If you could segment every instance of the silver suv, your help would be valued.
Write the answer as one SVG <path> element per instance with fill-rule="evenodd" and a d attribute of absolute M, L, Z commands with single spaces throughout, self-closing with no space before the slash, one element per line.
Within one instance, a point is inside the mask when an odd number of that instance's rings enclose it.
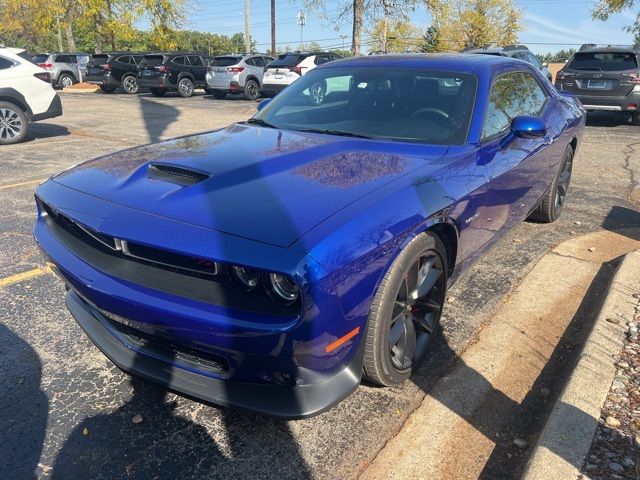
<path fill-rule="evenodd" d="M 210 64 L 206 75 L 207 89 L 217 99 L 222 99 L 226 97 L 227 93 L 243 93 L 245 97 L 250 100 L 256 100 L 260 95 L 262 81 L 265 67 L 275 59 L 265 55 L 258 54 L 244 55 L 228 55 L 216 57 Z"/>
<path fill-rule="evenodd" d="M 38 54 L 33 57 L 32 62 L 36 64 L 50 73 L 54 87 L 63 88 L 67 88 L 77 83 L 82 82 L 87 72 L 87 66 L 89 62 L 90 56 L 84 53 L 63 53 Z"/>

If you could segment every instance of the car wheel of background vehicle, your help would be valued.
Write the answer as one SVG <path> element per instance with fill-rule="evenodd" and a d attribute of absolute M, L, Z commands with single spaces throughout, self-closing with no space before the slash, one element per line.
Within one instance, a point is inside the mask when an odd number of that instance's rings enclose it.
<path fill-rule="evenodd" d="M 364 376 L 371 381 L 384 386 L 396 385 L 409 378 L 413 370 L 423 359 L 440 321 L 447 285 L 446 251 L 441 241 L 436 235 L 426 232 L 413 239 L 398 256 L 390 267 L 377 291 L 371 306 L 365 343 Z"/>
<path fill-rule="evenodd" d="M 100 85 L 100 89 L 105 93 L 111 93 L 115 91 L 115 87 L 108 85 Z"/>
<path fill-rule="evenodd" d="M 17 143 L 23 140 L 26 135 L 28 128 L 28 121 L 25 112 L 14 104 L 6 102 L 0 102 L 0 145 L 4 145 Z"/>
<path fill-rule="evenodd" d="M 212 94 L 215 99 L 225 99 L 227 95 L 227 92 L 219 90 L 214 90 L 213 89 Z"/>
<path fill-rule="evenodd" d="M 58 81 L 58 84 L 60 88 L 69 88 L 69 87 L 73 86 L 74 81 L 72 76 L 68 74 L 63 74 L 59 77 Z"/>
<path fill-rule="evenodd" d="M 150 88 L 150 92 L 155 96 L 160 97 L 164 96 L 166 94 L 166 90 L 157 88 Z"/>
<path fill-rule="evenodd" d="M 139 88 L 136 77 L 131 75 L 123 77 L 121 86 L 123 91 L 127 94 L 135 94 L 139 92 Z"/>
<path fill-rule="evenodd" d="M 315 82 L 309 89 L 309 97 L 313 105 L 320 105 L 324 100 L 326 93 L 327 87 L 326 82 L 322 81 L 323 82 Z"/>
<path fill-rule="evenodd" d="M 640 112 L 634 112 L 632 115 L 632 120 L 631 118 L 632 125 L 636 126 L 640 126 Z"/>
<path fill-rule="evenodd" d="M 256 100 L 260 95 L 260 90 L 259 83 L 254 80 L 250 79 L 246 81 L 244 89 L 244 95 L 246 99 L 251 100 Z"/>
<path fill-rule="evenodd" d="M 185 98 L 192 97 L 194 90 L 194 83 L 188 78 L 182 78 L 178 83 L 178 91 L 180 95 Z"/>
<path fill-rule="evenodd" d="M 568 146 L 564 153 L 563 160 L 551 186 L 539 205 L 529 216 L 528 220 L 544 223 L 549 223 L 553 222 L 559 218 L 563 208 L 569 188 L 572 172 L 574 152 L 572 147 Z"/>

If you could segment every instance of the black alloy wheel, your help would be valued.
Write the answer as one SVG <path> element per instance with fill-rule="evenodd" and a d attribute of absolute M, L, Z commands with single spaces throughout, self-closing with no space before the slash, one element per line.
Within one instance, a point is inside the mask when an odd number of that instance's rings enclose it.
<path fill-rule="evenodd" d="M 246 81 L 244 89 L 244 95 L 246 99 L 251 100 L 255 100 L 259 97 L 260 93 L 260 89 L 259 84 L 254 80 L 250 79 Z"/>
<path fill-rule="evenodd" d="M 564 205 L 569 188 L 572 174 L 573 158 L 573 153 L 570 155 L 566 156 L 563 163 L 562 168 L 558 177 L 556 191 L 554 206 L 554 216 L 558 219 Z"/>
<path fill-rule="evenodd" d="M 418 236 L 402 251 L 385 276 L 372 303 L 367 332 L 365 351 L 364 374 L 370 380 L 378 384 L 386 386 L 398 384 L 407 379 L 424 358 L 438 327 L 446 294 L 447 275 L 445 250 L 439 238 L 433 234 L 428 232 Z"/>
<path fill-rule="evenodd" d="M 569 190 L 572 173 L 574 154 L 573 146 L 569 145 L 566 149 L 558 171 L 552 183 L 537 207 L 529 216 L 526 220 L 543 223 L 549 223 L 553 222 L 559 218 L 566 202 L 566 198 Z"/>

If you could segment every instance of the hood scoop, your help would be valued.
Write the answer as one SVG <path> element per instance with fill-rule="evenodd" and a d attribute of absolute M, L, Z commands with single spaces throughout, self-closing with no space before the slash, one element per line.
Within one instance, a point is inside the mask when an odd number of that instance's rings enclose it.
<path fill-rule="evenodd" d="M 148 177 L 152 179 L 165 181 L 184 186 L 190 186 L 208 179 L 210 175 L 200 171 L 172 165 L 154 163 L 156 164 L 150 164 L 147 170 Z"/>

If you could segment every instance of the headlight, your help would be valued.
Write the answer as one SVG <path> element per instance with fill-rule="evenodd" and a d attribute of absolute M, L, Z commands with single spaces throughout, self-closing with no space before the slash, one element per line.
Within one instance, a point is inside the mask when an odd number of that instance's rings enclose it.
<path fill-rule="evenodd" d="M 230 274 L 233 281 L 240 287 L 246 290 L 253 290 L 258 285 L 259 281 L 259 274 L 256 270 L 244 267 L 238 266 L 232 266 L 230 270 Z"/>
<path fill-rule="evenodd" d="M 269 283 L 270 291 L 275 298 L 284 304 L 289 305 L 293 303 L 298 299 L 299 293 L 299 288 L 288 276 L 276 273 L 269 273 Z"/>

